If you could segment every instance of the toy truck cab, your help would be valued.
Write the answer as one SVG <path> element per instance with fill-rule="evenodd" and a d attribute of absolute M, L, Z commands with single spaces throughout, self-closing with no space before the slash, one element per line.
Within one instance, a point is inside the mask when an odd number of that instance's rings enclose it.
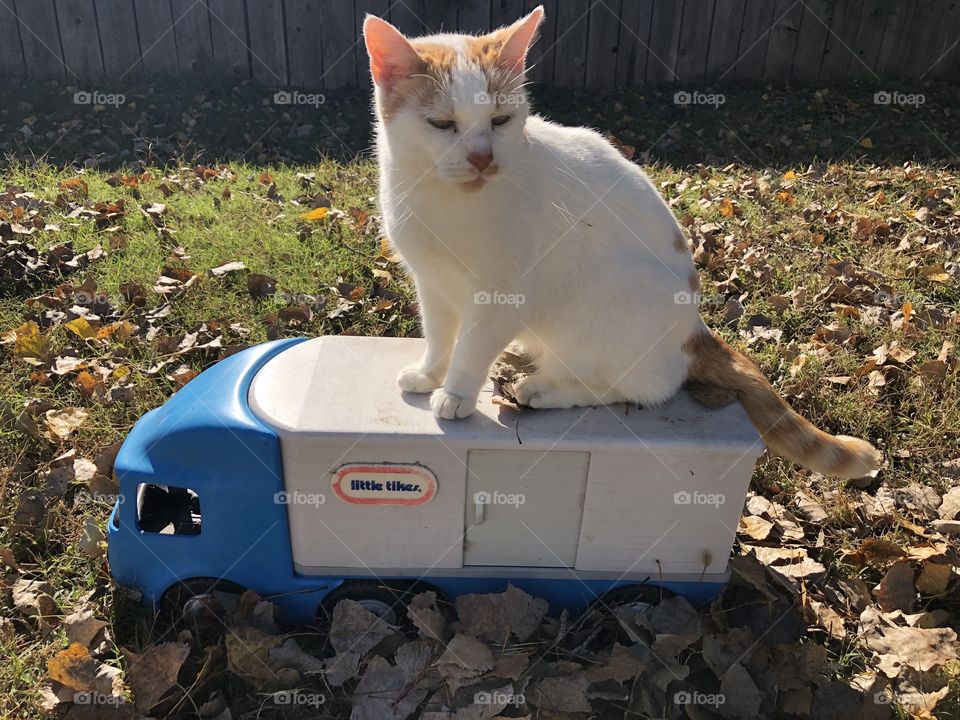
<path fill-rule="evenodd" d="M 165 405 L 145 415 L 130 434 L 116 461 L 121 497 L 109 524 L 111 569 L 120 584 L 136 587 L 154 606 L 178 583 L 206 578 L 252 589 L 275 602 L 288 622 L 312 622 L 321 604 L 348 595 L 377 610 L 382 586 L 431 587 L 452 598 L 463 593 L 501 591 L 510 583 L 550 601 L 551 611 L 580 610 L 614 588 L 651 582 L 700 604 L 715 595 L 727 580 L 727 560 L 753 465 L 763 447 L 739 404 L 708 411 L 682 393 L 661 408 L 615 406 L 514 412 L 492 404 L 488 385 L 473 416 L 461 421 L 436 421 L 425 396 L 402 394 L 394 385 L 397 372 L 421 356 L 423 340 L 324 336 L 310 341 L 285 340 L 257 346 L 224 360 L 189 383 Z"/>

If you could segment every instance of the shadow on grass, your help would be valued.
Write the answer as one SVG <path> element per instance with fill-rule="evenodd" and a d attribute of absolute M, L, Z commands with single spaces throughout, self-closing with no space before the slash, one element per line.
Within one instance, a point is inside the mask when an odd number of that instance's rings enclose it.
<path fill-rule="evenodd" d="M 731 163 L 760 168 L 788 168 L 819 162 L 861 160 L 868 164 L 888 165 L 914 161 L 953 167 L 960 165 L 960 124 L 956 119 L 960 90 L 955 84 L 928 82 L 920 85 L 892 82 L 837 85 L 822 89 L 737 87 L 721 89 L 670 88 L 588 93 L 541 87 L 533 89 L 537 110 L 558 122 L 591 126 L 618 139 L 638 161 L 680 166 L 702 163 L 721 167 Z M 94 167 L 104 170 L 186 161 L 207 164 L 242 160 L 256 164 L 312 164 L 322 155 L 343 161 L 370 154 L 372 144 L 370 100 L 367 90 L 347 89 L 320 94 L 276 92 L 249 84 L 199 86 L 159 79 L 151 83 L 98 89 L 99 95 L 55 82 L 6 81 L 0 88 L 0 164 L 33 163 L 41 159 L 58 166 Z"/>

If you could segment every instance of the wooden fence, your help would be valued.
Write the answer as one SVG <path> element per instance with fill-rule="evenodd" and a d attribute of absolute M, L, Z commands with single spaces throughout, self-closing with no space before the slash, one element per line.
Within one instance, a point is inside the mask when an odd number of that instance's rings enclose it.
<path fill-rule="evenodd" d="M 849 78 L 922 78 L 948 75 L 960 71 L 960 0 L 544 0 L 548 19 L 533 54 L 535 80 L 563 87 L 595 88 L 666 83 L 695 85 L 757 81 L 777 83 L 822 83 Z M 157 74 L 204 78 L 251 79 L 266 86 L 323 89 L 370 83 L 359 27 L 366 12 L 387 18 L 409 35 L 452 29 L 477 33 L 512 21 L 536 5 L 540 0 L 0 0 L 0 75 L 57 79 L 106 90 L 110 82 Z"/>

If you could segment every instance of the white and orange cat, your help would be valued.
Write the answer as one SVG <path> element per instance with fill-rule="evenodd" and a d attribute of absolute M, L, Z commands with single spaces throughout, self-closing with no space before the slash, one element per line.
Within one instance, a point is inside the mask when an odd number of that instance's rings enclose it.
<path fill-rule="evenodd" d="M 375 86 L 377 153 L 380 171 L 380 201 L 386 232 L 403 257 L 417 288 L 428 349 L 418 365 L 404 369 L 397 381 L 404 392 L 431 393 L 431 406 L 437 418 L 454 419 L 471 415 L 494 359 L 511 342 L 534 360 L 537 370 L 516 386 L 518 400 L 534 408 L 561 408 L 630 401 L 650 406 L 666 401 L 688 380 L 733 390 L 770 450 L 816 471 L 845 478 L 875 474 L 881 456 L 868 441 L 826 434 L 792 411 L 752 362 L 726 344 L 702 323 L 694 298 L 700 286 L 688 244 L 674 216 L 641 169 L 625 159 L 602 136 L 586 128 L 560 126 L 530 113 L 525 85 L 526 57 L 544 14 L 539 7 L 513 25 L 479 37 L 448 33 L 409 40 L 385 20 L 368 15 L 363 28 Z"/>

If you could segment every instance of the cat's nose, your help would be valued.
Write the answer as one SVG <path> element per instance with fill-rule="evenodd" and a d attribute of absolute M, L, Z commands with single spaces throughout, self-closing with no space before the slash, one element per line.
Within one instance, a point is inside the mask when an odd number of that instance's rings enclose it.
<path fill-rule="evenodd" d="M 487 169 L 493 161 L 493 155 L 491 151 L 487 150 L 488 151 L 476 152 L 469 152 L 467 158 L 471 165 L 481 172 Z"/>

